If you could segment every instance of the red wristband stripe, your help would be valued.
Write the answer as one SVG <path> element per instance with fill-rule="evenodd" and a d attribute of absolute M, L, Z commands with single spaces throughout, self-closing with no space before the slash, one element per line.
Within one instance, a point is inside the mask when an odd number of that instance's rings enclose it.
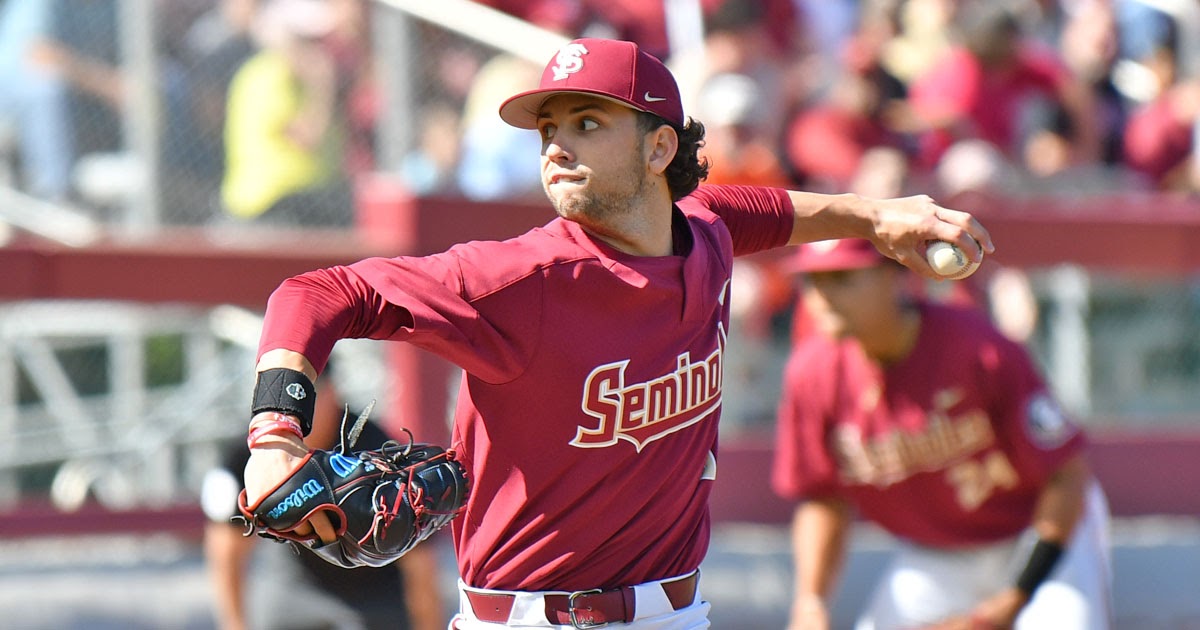
<path fill-rule="evenodd" d="M 281 414 L 276 414 L 277 418 L 268 421 L 253 423 L 247 439 L 247 444 L 248 448 L 253 449 L 264 436 L 271 434 L 286 433 L 290 433 L 303 440 L 303 434 L 300 426 L 298 422 Z"/>

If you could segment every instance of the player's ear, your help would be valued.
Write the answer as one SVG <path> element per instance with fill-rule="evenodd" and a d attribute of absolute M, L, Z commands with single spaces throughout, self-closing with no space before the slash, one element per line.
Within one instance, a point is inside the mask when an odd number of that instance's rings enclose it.
<path fill-rule="evenodd" d="M 646 135 L 646 146 L 648 166 L 651 171 L 656 174 L 664 173 L 675 157 L 679 144 L 678 136 L 674 128 L 664 123 Z"/>

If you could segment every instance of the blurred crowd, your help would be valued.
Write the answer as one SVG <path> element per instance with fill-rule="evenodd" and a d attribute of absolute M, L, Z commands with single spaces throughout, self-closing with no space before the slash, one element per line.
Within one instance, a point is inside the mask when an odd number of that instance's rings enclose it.
<path fill-rule="evenodd" d="M 629 39 L 668 61 L 680 78 L 688 113 L 708 126 L 709 181 L 766 184 L 883 196 L 923 192 L 948 195 L 970 190 L 1022 194 L 1101 193 L 1117 190 L 1200 192 L 1196 140 L 1200 133 L 1200 3 L 1196 0 L 697 0 L 693 3 L 634 0 L 487 0 L 481 3 L 565 36 L 605 36 Z M 395 173 L 414 194 L 500 200 L 539 195 L 536 136 L 502 124 L 495 112 L 502 97 L 535 84 L 541 67 L 414 19 L 418 54 L 411 59 L 383 59 L 373 18 L 388 8 L 371 0 L 153 0 L 158 145 L 157 166 L 164 202 L 174 222 L 242 222 L 339 226 L 352 224 L 355 179 L 383 169 Z M 139 181 L 128 159 L 130 130 L 140 123 L 130 101 L 131 14 L 120 0 L 0 0 L 0 181 L 40 199 L 102 207 Z M 416 76 L 411 145 L 393 164 L 380 162 L 380 126 L 387 105 L 380 83 L 388 75 Z M 665 6 L 698 10 L 703 30 L 689 44 Z"/>

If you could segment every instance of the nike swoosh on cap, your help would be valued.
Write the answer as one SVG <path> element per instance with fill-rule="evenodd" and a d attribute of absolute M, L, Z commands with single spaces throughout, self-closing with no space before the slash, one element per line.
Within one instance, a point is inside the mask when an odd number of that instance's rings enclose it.
<path fill-rule="evenodd" d="M 663 101 L 667 100 L 666 97 L 654 97 L 647 91 L 644 95 L 644 100 L 648 102 L 656 102 Z"/>

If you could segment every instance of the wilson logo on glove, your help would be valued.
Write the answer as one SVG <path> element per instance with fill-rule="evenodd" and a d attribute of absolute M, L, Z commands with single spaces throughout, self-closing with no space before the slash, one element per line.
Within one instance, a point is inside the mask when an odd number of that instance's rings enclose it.
<path fill-rule="evenodd" d="M 343 419 L 343 440 L 335 451 L 311 450 L 298 467 L 273 492 L 249 506 L 244 489 L 239 498 L 240 517 L 247 525 L 246 535 L 256 534 L 267 538 L 298 543 L 333 564 L 347 568 L 388 565 L 453 520 L 464 507 L 470 489 L 465 468 L 455 459 L 456 453 L 435 445 L 414 443 L 410 431 L 407 445 L 391 440 L 377 450 L 350 452 L 370 411 L 369 405 L 348 433 L 344 431 L 348 413 Z M 315 533 L 300 535 L 294 531 L 318 510 L 327 513 L 336 529 L 337 539 L 324 544 Z"/>
<path fill-rule="evenodd" d="M 268 518 L 277 519 L 290 509 L 301 507 L 307 501 L 317 496 L 326 489 L 317 479 L 309 479 L 268 512 Z"/>

